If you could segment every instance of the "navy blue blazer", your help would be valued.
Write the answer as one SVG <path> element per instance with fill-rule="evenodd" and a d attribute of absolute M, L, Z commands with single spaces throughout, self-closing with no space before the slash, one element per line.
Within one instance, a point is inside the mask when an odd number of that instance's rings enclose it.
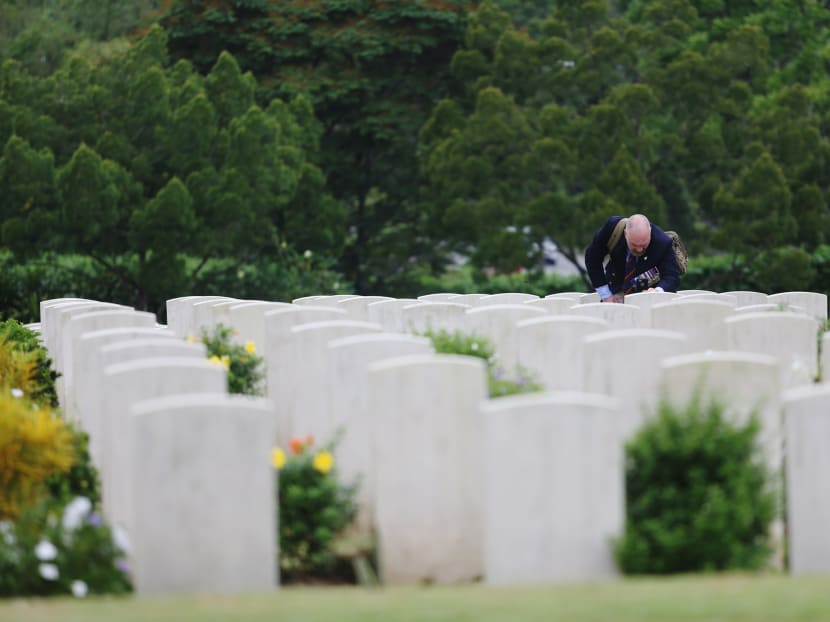
<path fill-rule="evenodd" d="M 624 234 L 620 236 L 619 241 L 609 254 L 607 246 L 616 224 L 624 217 L 612 215 L 595 234 L 585 253 L 585 265 L 592 284 L 595 289 L 605 284 L 609 285 L 611 292 L 616 293 L 625 289 L 623 285 L 628 250 Z M 635 262 L 635 274 L 641 274 L 656 266 L 660 270 L 660 280 L 652 287 L 659 287 L 668 292 L 676 292 L 680 275 L 672 246 L 672 240 L 660 227 L 651 224 L 651 240 L 646 250 Z M 602 265 L 606 255 L 610 255 L 607 264 Z"/>

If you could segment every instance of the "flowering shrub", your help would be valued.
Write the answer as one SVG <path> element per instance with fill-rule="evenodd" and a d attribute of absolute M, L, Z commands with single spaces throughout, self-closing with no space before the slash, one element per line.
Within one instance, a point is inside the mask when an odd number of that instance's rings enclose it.
<path fill-rule="evenodd" d="M 202 340 L 206 345 L 210 361 L 218 365 L 222 365 L 228 372 L 229 393 L 255 395 L 260 395 L 264 393 L 262 385 L 264 376 L 263 367 L 263 359 L 256 354 L 256 346 L 251 340 L 243 345 L 232 342 L 233 330 L 219 323 L 212 332 L 202 329 Z M 189 341 L 196 341 L 191 337 Z"/>
<path fill-rule="evenodd" d="M 283 582 L 325 577 L 335 569 L 336 556 L 333 549 L 336 538 L 353 521 L 357 509 L 354 500 L 356 486 L 345 486 L 337 482 L 332 445 L 318 450 L 313 449 L 313 437 L 303 440 L 295 438 L 290 441 L 288 455 L 281 447 L 274 448 L 272 455 L 273 466 L 279 470 L 278 478 L 280 567 Z"/>
<path fill-rule="evenodd" d="M 439 331 L 428 331 L 423 335 L 430 339 L 436 352 L 441 353 L 458 354 L 483 358 L 487 364 L 488 378 L 488 392 L 490 397 L 500 397 L 514 394 L 536 392 L 544 389 L 529 371 L 520 366 L 515 371 L 515 376 L 508 376 L 502 368 L 497 366 L 493 347 L 489 340 L 483 337 L 475 335 L 466 335 L 458 331 L 451 333 L 444 330 Z"/>
<path fill-rule="evenodd" d="M 113 536 L 93 508 L 98 496 L 97 473 L 89 459 L 86 433 L 74 424 L 63 419 L 54 408 L 56 404 L 54 381 L 56 376 L 36 334 L 11 320 L 0 326 L 0 490 L 0 596 L 67 594 L 83 596 L 89 593 L 122 592 L 130 589 L 122 552 L 113 541 Z"/>
<path fill-rule="evenodd" d="M 28 506 L 35 504 L 46 492 L 46 479 L 53 475 L 68 472 L 76 459 L 75 447 L 71 430 L 64 421 L 49 409 L 36 407 L 19 395 L 4 387 L 0 387 L 0 519 L 14 519 Z"/>
<path fill-rule="evenodd" d="M 102 523 L 100 516 L 93 509 L 92 501 L 85 497 L 76 497 L 68 505 L 47 501 L 28 508 L 15 522 L 0 520 L 0 596 L 24 596 L 70 594 L 79 597 L 97 593 L 122 593 L 130 590 L 131 586 L 124 556 L 127 546 L 125 537 L 119 532 L 114 533 Z"/>

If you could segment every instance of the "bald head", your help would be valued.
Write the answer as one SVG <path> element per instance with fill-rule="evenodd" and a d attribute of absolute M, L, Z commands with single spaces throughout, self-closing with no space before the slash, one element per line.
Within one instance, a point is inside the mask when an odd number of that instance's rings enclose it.
<path fill-rule="evenodd" d="M 627 245 L 631 253 L 636 256 L 641 256 L 645 251 L 650 243 L 651 233 L 651 225 L 647 217 L 641 214 L 635 214 L 629 217 L 625 229 L 625 237 Z"/>

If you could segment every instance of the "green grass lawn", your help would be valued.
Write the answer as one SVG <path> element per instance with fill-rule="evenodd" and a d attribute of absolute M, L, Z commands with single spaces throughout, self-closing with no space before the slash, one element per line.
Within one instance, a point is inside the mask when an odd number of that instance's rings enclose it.
<path fill-rule="evenodd" d="M 626 579 L 615 582 L 541 587 L 493 587 L 478 585 L 367 589 L 344 587 L 287 587 L 269 594 L 240 596 L 88 598 L 84 600 L 62 599 L 0 600 L 0 622 L 94 622 L 167 621 L 268 622 L 363 621 L 391 622 L 414 621 L 527 622 L 566 622 L 732 621 L 773 622 L 830 620 L 830 576 L 794 578 L 782 575 L 698 575 L 655 579 Z"/>

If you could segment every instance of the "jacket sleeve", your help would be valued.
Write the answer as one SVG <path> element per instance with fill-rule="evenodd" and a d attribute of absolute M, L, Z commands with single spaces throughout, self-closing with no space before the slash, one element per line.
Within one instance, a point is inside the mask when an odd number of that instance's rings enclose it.
<path fill-rule="evenodd" d="M 595 289 L 607 283 L 603 263 L 603 261 L 608 254 L 607 246 L 616 223 L 623 217 L 615 217 L 608 219 L 600 229 L 595 234 L 584 255 L 586 269 L 592 285 Z"/>

